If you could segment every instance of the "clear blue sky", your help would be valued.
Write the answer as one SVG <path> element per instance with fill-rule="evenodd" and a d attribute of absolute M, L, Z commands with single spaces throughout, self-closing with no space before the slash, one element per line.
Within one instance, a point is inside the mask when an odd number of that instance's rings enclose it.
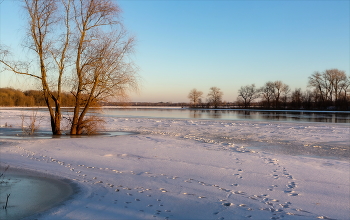
<path fill-rule="evenodd" d="M 168 1 L 164 0 L 152 1 L 125 1 L 117 1 L 123 10 L 124 23 L 128 30 L 137 37 L 136 53 L 133 58 L 140 69 L 138 74 L 143 78 L 140 94 L 131 94 L 132 101 L 168 101 L 175 102 L 188 101 L 187 96 L 192 87 L 202 91 L 206 97 L 210 87 L 215 86 L 220 88 L 224 93 L 224 101 L 235 101 L 237 97 L 237 91 L 242 86 L 254 83 L 259 87 L 268 81 L 280 80 L 294 88 L 306 89 L 308 78 L 314 71 L 322 71 L 332 68 L 343 70 L 350 75 L 350 18 L 349 14 L 350 6 L 349 1 L 334 0 L 328 1 L 317 0 L 309 1 L 297 0 L 281 1 L 246 1 L 242 0 L 210 1 Z M 0 39 L 2 44 L 7 44 L 14 48 L 23 41 L 24 35 L 21 31 L 25 24 L 24 17 L 17 1 L 5 0 L 0 6 Z M 28 83 L 19 81 L 9 73 L 1 73 L 0 87 L 10 86 L 25 89 Z M 23 49 L 15 49 L 19 57 L 23 54 Z"/>

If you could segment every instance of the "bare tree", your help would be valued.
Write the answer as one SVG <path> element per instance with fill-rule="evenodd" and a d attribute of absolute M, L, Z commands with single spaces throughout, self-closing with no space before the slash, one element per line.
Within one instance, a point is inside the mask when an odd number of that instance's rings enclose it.
<path fill-rule="evenodd" d="M 304 92 L 303 95 L 303 108 L 306 109 L 311 109 L 313 105 L 314 95 L 314 93 L 312 91 L 308 90 Z"/>
<path fill-rule="evenodd" d="M 275 86 L 273 82 L 271 81 L 267 82 L 266 82 L 264 86 L 260 88 L 261 95 L 263 99 L 263 102 L 265 102 L 265 106 L 268 108 L 272 107 L 271 106 L 271 103 L 274 97 L 275 92 L 274 90 Z"/>
<path fill-rule="evenodd" d="M 280 103 L 281 97 L 283 93 L 285 94 L 289 92 L 289 86 L 285 84 L 281 81 L 276 81 L 272 84 L 274 84 L 273 95 L 275 106 L 275 108 L 279 108 L 280 107 Z"/>
<path fill-rule="evenodd" d="M 281 96 L 281 100 L 283 103 L 283 107 L 286 108 L 287 106 L 287 104 L 289 96 L 290 91 L 291 91 L 289 86 L 285 84 L 284 85 L 282 88 Z"/>
<path fill-rule="evenodd" d="M 320 72 L 316 71 L 309 77 L 308 85 L 309 87 L 313 87 L 315 90 L 316 98 L 320 99 L 322 101 L 320 102 L 325 102 L 327 100 L 328 92 L 329 91 L 328 88 L 327 82 L 324 78 L 322 74 Z"/>
<path fill-rule="evenodd" d="M 61 94 L 64 87 L 75 96 L 74 112 L 71 121 L 70 134 L 79 134 L 83 133 L 87 123 L 84 119 L 90 107 L 95 105 L 100 101 L 113 96 L 119 98 L 126 98 L 129 89 L 137 89 L 138 81 L 136 69 L 129 56 L 133 52 L 134 38 L 129 36 L 122 23 L 120 17 L 121 10 L 115 2 L 111 0 L 25 0 L 25 9 L 28 15 L 28 24 L 27 29 L 29 37 L 26 46 L 33 51 L 36 59 L 34 63 L 29 61 L 23 62 L 14 62 L 8 59 L 9 51 L 1 46 L 0 53 L 0 61 L 6 69 L 18 74 L 30 76 L 40 81 L 45 100 L 50 113 L 52 134 L 61 134 Z M 40 73 L 36 74 L 35 67 L 39 67 Z M 64 76 L 68 79 L 69 83 L 65 83 Z M 74 73 L 70 77 L 67 73 Z M 49 102 L 54 101 L 54 106 Z"/>
<path fill-rule="evenodd" d="M 300 88 L 298 88 L 294 90 L 291 95 L 291 103 L 292 107 L 297 108 L 295 109 L 300 109 L 302 106 L 303 99 L 303 95 L 302 92 Z"/>
<path fill-rule="evenodd" d="M 218 106 L 222 103 L 222 99 L 223 93 L 220 89 L 221 88 L 215 87 L 211 87 L 209 92 L 207 96 L 208 96 L 208 103 L 213 106 L 215 107 L 213 108 L 218 108 Z"/>
<path fill-rule="evenodd" d="M 242 99 L 244 103 L 244 107 L 246 108 L 250 107 L 250 104 L 253 100 L 258 98 L 259 96 L 259 91 L 255 86 L 255 84 L 253 84 L 249 85 L 243 86 L 239 89 L 238 94 L 239 94 L 238 97 Z"/>
<path fill-rule="evenodd" d="M 193 107 L 197 107 L 201 102 L 201 97 L 202 99 L 203 92 L 199 91 L 198 90 L 194 88 L 195 89 L 192 89 L 188 95 L 189 100 L 190 98 L 190 103 Z"/>
<path fill-rule="evenodd" d="M 280 97 L 282 92 L 282 89 L 284 84 L 280 81 L 275 81 L 274 84 L 273 95 L 275 104 L 275 108 L 278 108 L 279 104 Z"/>
<path fill-rule="evenodd" d="M 346 77 L 346 79 L 339 84 L 339 88 L 340 92 L 339 96 L 342 98 L 340 99 L 347 100 L 348 96 L 348 92 L 350 87 L 350 75 Z"/>
<path fill-rule="evenodd" d="M 1 45 L 0 54 L 0 61 L 4 66 L 5 69 L 21 75 L 31 76 L 40 81 L 44 98 L 49 110 L 51 119 L 51 126 L 53 134 L 60 134 L 60 121 L 61 117 L 60 112 L 60 100 L 59 95 L 57 96 L 53 95 L 52 91 L 53 87 L 50 84 L 49 74 L 50 51 L 54 51 L 51 46 L 53 43 L 51 39 L 53 27 L 58 21 L 56 16 L 57 8 L 57 3 L 53 0 L 47 0 L 35 1 L 25 0 L 25 9 L 28 14 L 28 21 L 27 32 L 28 40 L 26 45 L 36 56 L 34 61 L 41 73 L 36 75 L 35 71 L 31 70 L 30 61 L 20 62 L 22 61 L 11 61 L 7 60 L 11 52 Z M 53 100 L 56 105 L 55 110 L 50 101 Z M 60 92 L 57 87 L 58 93 Z M 60 80 L 58 76 L 58 81 Z"/>
<path fill-rule="evenodd" d="M 336 69 L 329 69 L 321 73 L 317 72 L 313 73 L 309 78 L 308 86 L 314 88 L 316 96 L 316 101 L 320 101 L 324 108 L 328 104 L 330 105 L 337 101 L 346 87 L 345 92 L 349 86 L 347 82 L 348 78 L 345 73 L 346 72 Z"/>
<path fill-rule="evenodd" d="M 346 81 L 347 77 L 345 73 L 345 71 L 341 71 L 337 69 L 329 69 L 331 70 L 326 70 L 324 73 L 326 79 L 329 81 L 331 93 L 330 98 L 332 102 L 332 100 L 336 101 L 338 100 L 341 90 L 341 84 Z"/>
<path fill-rule="evenodd" d="M 123 26 L 118 19 L 120 12 L 119 7 L 110 0 L 88 0 L 82 1 L 73 1 L 74 11 L 74 22 L 78 30 L 76 38 L 77 45 L 75 67 L 76 84 L 74 85 L 73 92 L 76 98 L 76 102 L 71 130 L 71 134 L 80 134 L 82 131 L 81 125 L 84 125 L 84 118 L 90 106 L 100 100 L 113 95 L 120 97 L 125 97 L 128 89 L 137 89 L 137 79 L 135 76 L 135 69 L 132 63 L 127 60 L 127 55 L 131 53 L 134 45 L 134 38 L 129 38 Z M 108 26 L 113 29 L 110 31 L 105 31 L 103 26 Z"/>

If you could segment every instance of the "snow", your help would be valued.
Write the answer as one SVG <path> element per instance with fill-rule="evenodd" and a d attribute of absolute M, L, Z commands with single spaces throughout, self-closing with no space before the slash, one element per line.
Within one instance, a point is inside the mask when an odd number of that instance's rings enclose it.
<path fill-rule="evenodd" d="M 139 118 L 120 118 L 106 117 L 106 130 L 136 132 L 132 135 L 61 139 L 0 139 L 0 161 L 2 165 L 42 172 L 68 179 L 79 185 L 80 191 L 62 205 L 33 216 L 38 219 L 317 219 L 348 219 L 350 215 L 350 178 L 349 155 L 350 129 L 349 124 L 236 121 Z M 24 111 L 0 109 L 0 126 L 20 127 L 21 123 L 20 116 Z M 38 112 L 40 118 L 40 129 L 49 130 L 47 112 Z"/>

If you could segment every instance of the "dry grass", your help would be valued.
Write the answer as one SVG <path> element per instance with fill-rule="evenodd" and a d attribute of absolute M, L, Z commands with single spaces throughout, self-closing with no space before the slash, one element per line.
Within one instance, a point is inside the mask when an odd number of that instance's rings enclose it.
<path fill-rule="evenodd" d="M 87 116 L 80 125 L 80 126 L 82 129 L 82 134 L 91 135 L 96 134 L 100 131 L 104 130 L 105 128 L 104 126 L 106 123 L 104 119 L 95 115 L 90 115 L 92 116 Z"/>
<path fill-rule="evenodd" d="M 41 118 L 37 116 L 38 112 L 37 110 L 34 110 L 30 116 L 27 116 L 23 114 L 20 116 L 22 121 L 21 126 L 22 130 L 25 135 L 32 135 L 39 129 L 39 125 L 41 120 Z"/>

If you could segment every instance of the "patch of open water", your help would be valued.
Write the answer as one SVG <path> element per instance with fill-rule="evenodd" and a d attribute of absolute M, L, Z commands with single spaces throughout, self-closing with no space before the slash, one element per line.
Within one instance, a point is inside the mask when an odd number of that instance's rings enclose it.
<path fill-rule="evenodd" d="M 39 130 L 37 131 L 32 135 L 28 135 L 24 134 L 22 130 L 17 128 L 0 127 L 0 139 L 44 139 L 59 138 L 63 139 L 70 138 L 84 138 L 100 136 L 108 136 L 112 137 L 113 136 L 128 135 L 135 134 L 135 132 L 130 132 L 110 131 L 104 131 L 104 132 L 93 135 L 71 135 L 67 134 L 57 135 L 52 135 L 52 132 L 50 131 Z"/>
<path fill-rule="evenodd" d="M 55 206 L 68 199 L 77 189 L 76 187 L 72 187 L 71 183 L 68 183 L 68 180 L 61 180 L 36 173 L 30 172 L 23 170 L 11 170 L 11 168 L 4 173 L 4 174 L 0 179 L 0 203 L 1 207 L 0 212 L 0 219 L 19 219 L 30 216 L 34 214 L 42 212 Z M 2 209 L 6 204 L 6 200 L 9 193 L 8 204 L 6 209 Z M 1 168 L 2 172 L 4 169 L 2 166 Z"/>

